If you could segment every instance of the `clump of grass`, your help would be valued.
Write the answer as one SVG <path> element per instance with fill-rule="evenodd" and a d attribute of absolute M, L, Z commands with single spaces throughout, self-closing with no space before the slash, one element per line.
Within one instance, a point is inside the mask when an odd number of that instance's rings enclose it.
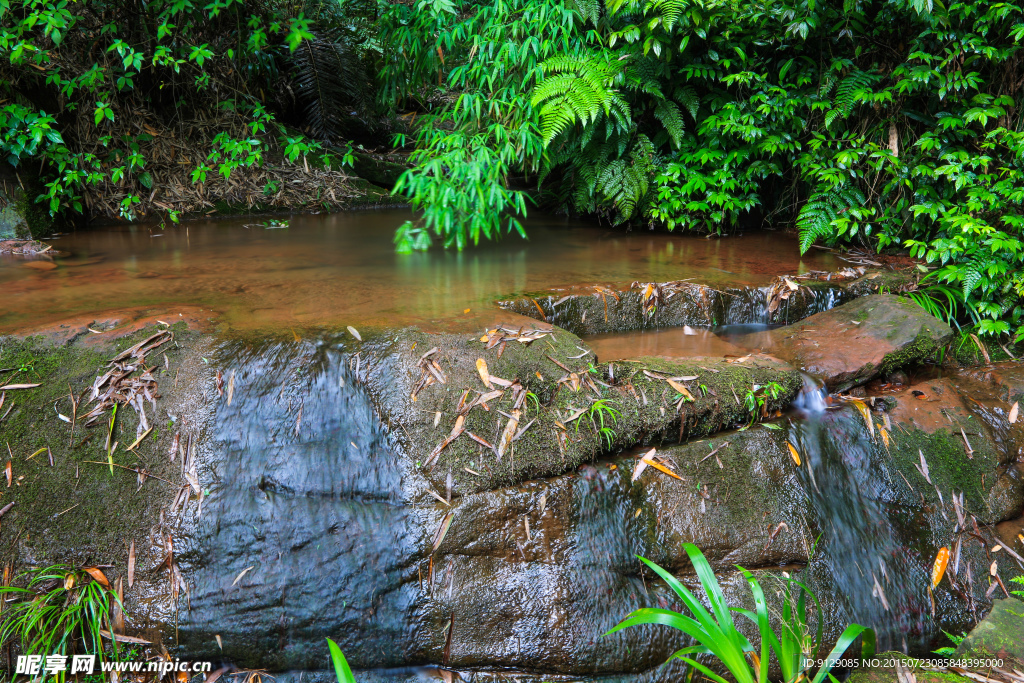
<path fill-rule="evenodd" d="M 648 624 L 666 625 L 681 630 L 698 643 L 677 651 L 669 659 L 679 659 L 717 683 L 730 683 L 693 655 L 711 655 L 718 659 L 737 683 L 766 683 L 771 655 L 773 651 L 782 673 L 784 683 L 794 683 L 799 680 L 809 683 L 821 683 L 827 676 L 835 683 L 830 673 L 834 665 L 858 637 L 863 636 L 863 656 L 870 657 L 874 652 L 875 635 L 872 629 L 854 624 L 848 626 L 840 636 L 835 646 L 812 679 L 810 671 L 816 659 L 821 642 L 820 618 L 817 633 L 812 636 L 807 613 L 807 596 L 816 603 L 813 593 L 802 584 L 792 579 L 787 580 L 779 635 L 772 630 L 767 602 L 760 584 L 749 571 L 741 568 L 753 595 L 755 607 L 752 611 L 728 605 L 712 569 L 699 549 L 688 542 L 684 546 L 711 606 L 711 612 L 681 583 L 671 574 L 646 558 L 638 558 L 665 580 L 693 616 L 665 609 L 644 608 L 634 611 L 605 635 L 633 626 Z M 732 616 L 734 612 L 751 620 L 758 628 L 760 639 L 760 654 L 736 627 Z M 800 594 L 794 598 L 793 587 L 800 587 Z"/>
<path fill-rule="evenodd" d="M 616 424 L 621 413 L 609 404 L 608 399 L 598 399 L 592 403 L 587 411 L 586 416 L 590 421 L 599 435 L 604 441 L 607 448 L 611 448 L 615 435 L 614 429 L 606 424 L 607 417 L 609 424 Z M 581 420 L 577 421 L 576 430 L 578 431 Z"/>
<path fill-rule="evenodd" d="M 88 571 L 61 565 L 30 569 L 21 575 L 27 582 L 24 588 L 12 586 L 0 587 L 0 600 L 11 600 L 0 617 L 0 645 L 17 640 L 25 655 L 52 655 L 95 654 L 102 661 L 106 655 L 101 631 L 112 633 L 112 616 L 115 605 L 120 607 L 120 600 L 117 594 Z M 113 657 L 117 658 L 117 642 L 110 640 Z M 97 569 L 89 568 L 101 577 Z"/>

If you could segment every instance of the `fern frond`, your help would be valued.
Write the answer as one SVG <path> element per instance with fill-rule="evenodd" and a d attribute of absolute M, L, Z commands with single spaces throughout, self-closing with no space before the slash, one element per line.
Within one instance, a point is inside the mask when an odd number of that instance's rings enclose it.
<path fill-rule="evenodd" d="M 543 66 L 546 76 L 535 86 L 531 102 L 534 107 L 540 106 L 541 127 L 544 144 L 548 145 L 560 134 L 579 122 L 585 126 L 596 123 L 602 111 L 613 125 L 608 135 L 617 127 L 627 129 L 631 123 L 631 111 L 628 104 L 612 85 L 623 69 L 622 63 L 602 55 L 558 55 L 545 61 Z"/>
<path fill-rule="evenodd" d="M 696 119 L 700 101 L 699 97 L 691 87 L 677 88 L 673 94 L 673 99 L 680 105 L 687 110 L 692 118 Z"/>
<path fill-rule="evenodd" d="M 303 40 L 291 58 L 297 97 L 305 107 L 306 122 L 315 138 L 330 141 L 339 135 L 349 117 L 344 113 L 365 110 L 365 92 L 368 82 L 357 55 L 346 42 L 323 39 Z"/>
<path fill-rule="evenodd" d="M 860 190 L 851 186 L 843 186 L 815 193 L 800 210 L 796 222 L 799 233 L 801 253 L 805 253 L 816 241 L 832 237 L 836 234 L 833 225 L 834 221 L 851 208 L 863 206 L 867 200 Z"/>
<path fill-rule="evenodd" d="M 598 0 L 570 0 L 569 7 L 582 19 L 596 26 L 600 20 L 601 8 L 601 2 Z"/>
<path fill-rule="evenodd" d="M 662 123 L 671 139 L 674 147 L 679 148 L 685 127 L 681 113 L 677 105 L 670 101 L 664 100 L 659 102 L 654 111 L 655 117 Z"/>
<path fill-rule="evenodd" d="M 839 83 L 836 92 L 833 108 L 826 113 L 825 119 L 826 127 L 831 127 L 837 118 L 846 119 L 851 113 L 855 105 L 863 100 L 863 92 L 870 92 L 872 84 L 877 80 L 876 76 L 860 70 L 854 70 Z"/>

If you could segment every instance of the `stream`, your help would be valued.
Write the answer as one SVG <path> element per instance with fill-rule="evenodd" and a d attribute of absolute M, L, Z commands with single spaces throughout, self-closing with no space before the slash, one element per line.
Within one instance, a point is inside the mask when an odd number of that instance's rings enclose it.
<path fill-rule="evenodd" d="M 363 681 L 574 681 L 673 681 L 684 675 L 681 663 L 662 665 L 687 640 L 666 628 L 643 627 L 601 636 L 638 606 L 679 609 L 676 599 L 635 557 L 646 556 L 696 587 L 682 542 L 702 548 L 733 604 L 749 606 L 747 585 L 736 566 L 752 569 L 776 601 L 784 571 L 817 594 L 814 618 L 830 644 L 851 621 L 876 628 L 880 648 L 922 654 L 974 622 L 985 592 L 989 550 L 965 537 L 964 513 L 987 529 L 1018 515 L 1024 495 L 1012 462 L 1020 435 L 1007 429 L 1001 398 L 979 379 L 915 366 L 904 380 L 878 376 L 864 390 L 829 394 L 820 379 L 778 360 L 782 327 L 859 297 L 839 283 L 806 281 L 778 310 L 768 306 L 769 287 L 781 276 L 836 271 L 846 265 L 827 251 L 800 256 L 794 239 L 770 232 L 720 239 L 642 232 L 624 233 L 552 218 L 530 219 L 528 241 L 515 237 L 460 253 L 394 254 L 390 235 L 410 214 L 393 210 L 292 217 L 286 229 L 269 229 L 251 219 L 96 230 L 62 236 L 50 242 L 59 253 L 29 260 L 0 256 L 0 334 L 65 327 L 102 337 L 104 320 L 148 320 L 170 310 L 188 310 L 206 329 L 183 346 L 182 381 L 165 356 L 157 455 L 181 449 L 181 471 L 197 481 L 147 522 L 151 571 L 129 601 L 141 630 L 164 641 L 176 656 L 271 672 L 278 681 L 330 681 L 323 639 L 335 639 Z M 184 597 L 171 605 L 158 561 L 171 534 Z M 936 549 L 962 539 L 948 582 L 932 589 L 928 577 Z M 970 430 L 977 477 L 963 473 L 961 442 L 939 429 L 955 419 Z M 754 418 L 742 399 L 771 381 L 784 395 Z M 640 457 L 653 447 L 678 475 L 634 474 Z M 619 406 L 603 436 L 596 418 L 581 416 L 597 397 Z M 657 306 L 647 311 L 636 283 L 667 283 Z M 690 403 L 666 381 L 689 382 Z"/>

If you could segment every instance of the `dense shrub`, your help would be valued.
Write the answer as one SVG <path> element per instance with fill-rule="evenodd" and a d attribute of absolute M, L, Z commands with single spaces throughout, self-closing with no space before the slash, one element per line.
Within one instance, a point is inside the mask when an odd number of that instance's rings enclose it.
<path fill-rule="evenodd" d="M 732 0 L 609 0 L 606 6 L 583 0 L 509 0 L 488 5 L 439 0 L 390 7 L 384 43 L 399 54 L 385 78 L 394 103 L 415 93 L 434 106 L 419 130 L 414 167 L 397 187 L 425 211 L 423 225 L 408 225 L 398 236 L 402 248 L 425 248 L 432 232 L 456 247 L 518 227 L 527 205 L 527 192 L 510 188 L 516 175 L 539 181 L 544 201 L 611 220 L 724 232 L 745 218 L 797 227 L 803 251 L 817 241 L 854 244 L 874 249 L 904 247 L 938 267 L 930 278 L 953 286 L 978 317 L 981 333 L 1003 333 L 1019 327 L 1023 289 L 1021 240 L 1024 142 L 1020 109 L 1022 6 L 1010 3 L 856 2 L 852 0 L 785 0 L 767 3 Z"/>

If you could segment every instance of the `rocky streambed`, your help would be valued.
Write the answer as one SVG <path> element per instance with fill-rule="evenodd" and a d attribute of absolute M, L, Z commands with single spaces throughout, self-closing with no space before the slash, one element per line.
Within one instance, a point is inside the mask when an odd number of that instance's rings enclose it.
<path fill-rule="evenodd" d="M 967 630 L 1003 595 L 997 581 L 1024 571 L 1008 551 L 1024 554 L 1016 535 L 1024 510 L 1020 422 L 1009 421 L 1011 407 L 1024 393 L 1024 365 L 1012 360 L 969 369 L 920 370 L 953 336 L 949 328 L 901 298 L 827 286 L 768 312 L 761 300 L 758 322 L 783 310 L 792 324 L 750 337 L 743 356 L 603 360 L 577 335 L 660 326 L 742 323 L 740 297 L 685 286 L 663 287 L 654 309 L 645 291 L 510 301 L 487 328 L 459 333 L 387 328 L 241 336 L 213 335 L 196 310 L 149 317 L 131 311 L 2 339 L 0 366 L 40 387 L 8 391 L 0 431 L 10 447 L 14 480 L 0 500 L 16 504 L 0 521 L 0 559 L 17 567 L 56 561 L 103 565 L 111 580 L 122 579 L 129 633 L 160 643 L 177 656 L 304 680 L 328 675 L 325 637 L 336 639 L 363 680 L 401 681 L 456 672 L 466 679 L 676 681 L 682 669 L 662 662 L 685 642 L 670 629 L 640 628 L 609 636 L 601 635 L 637 606 L 680 607 L 637 556 L 647 557 L 696 586 L 682 542 L 701 547 L 737 606 L 750 595 L 736 565 L 752 570 L 769 587 L 785 572 L 805 582 L 817 593 L 827 640 L 852 620 L 876 627 L 886 648 L 924 652 L 947 632 Z M 134 348 L 135 375 L 148 372 L 155 385 L 140 404 L 150 430 L 131 450 L 115 449 L 108 469 L 107 439 L 128 445 L 141 435 L 139 410 L 122 409 L 111 433 L 107 420 L 71 435 L 68 420 L 89 403 L 72 399 L 109 370 L 109 358 Z M 955 553 L 945 580 L 931 591 L 928 574 L 940 546 Z M 817 383 L 848 394 L 825 401 Z M 27 455 L 48 446 L 54 463 Z M 160 347 L 134 346 L 160 333 Z M 650 451 L 658 466 L 637 467 Z"/>

